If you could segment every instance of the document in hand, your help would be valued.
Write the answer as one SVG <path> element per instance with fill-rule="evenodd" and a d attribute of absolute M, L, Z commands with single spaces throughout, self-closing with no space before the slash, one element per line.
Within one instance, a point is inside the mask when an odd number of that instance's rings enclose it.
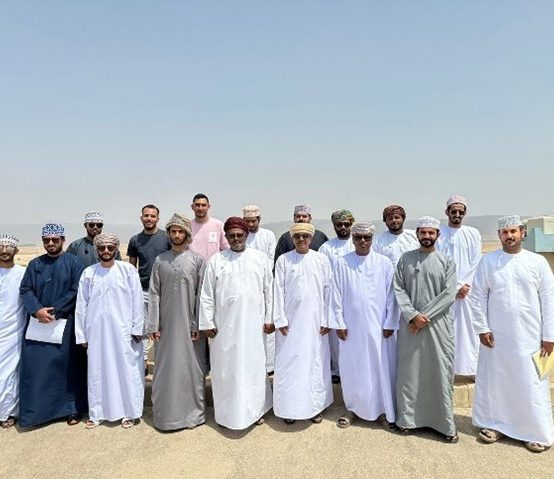
<path fill-rule="evenodd" d="M 548 356 L 544 357 L 540 357 L 540 350 L 533 354 L 532 358 L 540 378 L 543 379 L 551 374 L 554 370 L 554 352 Z"/>
<path fill-rule="evenodd" d="M 40 323 L 37 318 L 31 316 L 25 337 L 25 339 L 56 344 L 62 344 L 63 335 L 67 320 L 65 319 L 60 319 L 52 321 L 48 323 Z"/>

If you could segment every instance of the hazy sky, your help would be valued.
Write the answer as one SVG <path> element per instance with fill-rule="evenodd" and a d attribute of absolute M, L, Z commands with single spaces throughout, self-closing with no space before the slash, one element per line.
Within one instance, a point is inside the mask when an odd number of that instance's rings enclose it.
<path fill-rule="evenodd" d="M 2 223 L 40 223 L 50 219 L 78 223 L 87 210 L 100 209 L 110 223 L 138 223 L 139 208 L 150 201 L 159 205 L 166 220 L 174 210 L 188 213 L 192 195 L 203 191 L 211 197 L 213 215 L 222 218 L 239 213 L 245 203 L 259 203 L 265 222 L 290 219 L 294 203 L 309 202 L 317 218 L 327 218 L 335 208 L 351 208 L 358 219 L 379 218 L 382 208 L 389 203 L 403 203 L 411 219 L 426 214 L 441 216 L 445 200 L 452 192 L 466 195 L 473 215 L 516 213 L 527 215 L 554 213 L 554 1 L 542 1 L 372 1 L 232 0 L 218 1 L 35 1 L 5 0 L 0 7 L 0 136 Z"/>

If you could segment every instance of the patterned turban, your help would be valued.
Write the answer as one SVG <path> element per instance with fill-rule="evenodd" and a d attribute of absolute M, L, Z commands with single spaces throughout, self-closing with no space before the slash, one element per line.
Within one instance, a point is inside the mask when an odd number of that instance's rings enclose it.
<path fill-rule="evenodd" d="M 289 230 L 292 237 L 296 234 L 302 234 L 306 233 L 311 235 L 313 237 L 315 231 L 315 227 L 312 224 L 308 223 L 294 223 Z"/>
<path fill-rule="evenodd" d="M 305 204 L 301 204 L 294 207 L 294 212 L 293 214 L 295 215 L 299 213 L 305 213 L 311 215 L 311 208 L 309 205 Z"/>
<path fill-rule="evenodd" d="M 2 234 L 1 236 L 0 234 L 0 245 L 9 246 L 11 246 L 17 249 L 18 249 L 20 244 L 19 240 L 15 236 L 6 234 Z"/>
<path fill-rule="evenodd" d="M 260 216 L 261 216 L 260 210 L 259 206 L 255 205 L 246 205 L 243 209 L 243 218 L 256 218 Z"/>
<path fill-rule="evenodd" d="M 227 219 L 224 224 L 224 231 L 226 232 L 233 228 L 239 228 L 243 230 L 247 235 L 249 231 L 247 222 L 243 219 L 244 218 L 234 216 Z"/>
<path fill-rule="evenodd" d="M 103 223 L 104 219 L 102 213 L 101 213 L 97 211 L 91 211 L 87 213 L 86 213 L 84 217 L 84 222 L 87 223 L 92 223 L 90 222 L 99 223 Z"/>
<path fill-rule="evenodd" d="M 504 228 L 506 228 L 512 226 L 523 226 L 523 222 L 520 216 L 518 215 L 511 215 L 507 216 L 503 216 L 497 219 L 497 230 L 499 231 Z"/>
<path fill-rule="evenodd" d="M 176 226 L 185 230 L 189 238 L 192 240 L 192 227 L 190 219 L 183 215 L 178 213 L 174 213 L 173 215 L 167 223 L 165 227 L 166 231 L 170 231 L 169 230 L 171 226 Z"/>
<path fill-rule="evenodd" d="M 375 226 L 371 223 L 367 222 L 358 222 L 353 225 L 351 229 L 351 234 L 354 235 L 364 234 L 368 234 L 372 236 L 374 235 L 376 230 Z"/>
<path fill-rule="evenodd" d="M 386 218 L 391 215 L 397 214 L 401 215 L 405 220 L 406 217 L 406 213 L 403 207 L 399 205 L 390 205 L 385 208 L 384 209 L 382 214 L 383 218 L 383 221 L 386 221 Z"/>
<path fill-rule="evenodd" d="M 43 226 L 41 236 L 44 237 L 53 236 L 57 236 L 64 237 L 65 233 L 63 225 L 56 223 L 48 223 Z"/>
<path fill-rule="evenodd" d="M 336 222 L 348 221 L 352 224 L 353 224 L 355 220 L 352 214 L 349 210 L 343 209 L 342 210 L 338 210 L 332 213 L 331 220 L 333 224 L 338 223 Z"/>
<path fill-rule="evenodd" d="M 93 243 L 95 247 L 97 247 L 101 245 L 113 245 L 117 248 L 119 248 L 120 242 L 119 237 L 114 234 L 107 233 L 103 233 L 94 237 Z"/>
<path fill-rule="evenodd" d="M 429 216 L 422 216 L 424 217 L 420 217 L 417 221 L 417 228 L 434 228 L 438 230 L 440 230 L 440 221 L 437 219 L 433 217 Z"/>
<path fill-rule="evenodd" d="M 453 195 L 447 200 L 446 205 L 447 210 L 449 206 L 455 203 L 463 204 L 467 209 L 467 201 L 464 196 L 458 195 Z"/>

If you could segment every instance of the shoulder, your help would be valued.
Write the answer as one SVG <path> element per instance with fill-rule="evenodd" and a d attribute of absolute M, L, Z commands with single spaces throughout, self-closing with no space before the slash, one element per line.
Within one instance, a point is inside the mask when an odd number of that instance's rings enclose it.
<path fill-rule="evenodd" d="M 207 224 L 211 227 L 223 230 L 224 223 L 220 220 L 219 219 L 210 217 L 208 220 Z"/>
<path fill-rule="evenodd" d="M 260 228 L 258 232 L 265 236 L 265 237 L 275 239 L 275 234 L 271 230 L 264 228 Z"/>
<path fill-rule="evenodd" d="M 65 263 L 69 264 L 73 266 L 78 266 L 82 268 L 84 268 L 83 262 L 82 261 L 78 256 L 68 253 L 65 252 L 61 255 L 60 260 L 61 260 Z"/>
<path fill-rule="evenodd" d="M 78 248 L 84 241 L 84 237 L 75 240 L 70 243 L 67 249 L 69 250 Z"/>

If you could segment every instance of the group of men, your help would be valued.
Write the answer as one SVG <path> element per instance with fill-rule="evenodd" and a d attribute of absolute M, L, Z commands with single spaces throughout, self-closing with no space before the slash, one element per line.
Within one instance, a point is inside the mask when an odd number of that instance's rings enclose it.
<path fill-rule="evenodd" d="M 382 211 L 387 231 L 376 236 L 372 223 L 356 222 L 350 210 L 336 210 L 331 218 L 337 237 L 330 240 L 312 225 L 309 205 L 295 206 L 291 228 L 277 240 L 272 232 L 260 227 L 260 207 L 247 205 L 241 217 L 230 217 L 225 223 L 210 217 L 208 196 L 199 193 L 192 199 L 193 220 L 176 212 L 161 231 L 158 207 L 148 204 L 141 211 L 142 232 L 130 239 L 128 248 L 129 264 L 119 260 L 119 238 L 102 232 L 103 218 L 97 211 L 85 215 L 86 237 L 71 244 L 64 254 L 64 227 L 53 223 L 43 227 L 42 239 L 46 254 L 32 260 L 26 270 L 13 264 L 19 245 L 13 236 L 0 237 L 0 419 L 4 427 L 12 426 L 17 415 L 23 428 L 63 417 L 73 425 L 88 411 L 87 429 L 97 427 L 101 422 L 121 420 L 123 428 L 131 427 L 141 415 L 144 393 L 144 337 L 156 344 L 152 396 L 154 427 L 164 431 L 195 427 L 205 422 L 205 377 L 210 373 L 216 422 L 223 427 L 240 430 L 261 423 L 269 410 L 289 424 L 301 419 L 321 423 L 323 411 L 333 402 L 332 382 L 340 381 L 346 410 L 336 424 L 346 428 L 355 420 L 379 421 L 385 428 L 405 434 L 422 427 L 434 428 L 450 443 L 458 442 L 452 400 L 454 375 L 477 375 L 473 419 L 482 442 L 493 443 L 505 435 L 524 442 L 529 451 L 542 452 L 554 442 L 548 379 L 538 377 L 530 357 L 539 349 L 542 356 L 551 355 L 554 345 L 554 280 L 545 258 L 522 249 L 524 225 L 518 216 L 502 217 L 497 223 L 502 249 L 481 258 L 481 237 L 476 229 L 461 224 L 468 208 L 465 198 L 456 195 L 446 201 L 447 226 L 428 216 L 418 219 L 416 231 L 404 229 L 406 214 L 402 206 L 392 205 Z M 29 333 L 32 329 L 50 336 L 38 338 Z"/>

